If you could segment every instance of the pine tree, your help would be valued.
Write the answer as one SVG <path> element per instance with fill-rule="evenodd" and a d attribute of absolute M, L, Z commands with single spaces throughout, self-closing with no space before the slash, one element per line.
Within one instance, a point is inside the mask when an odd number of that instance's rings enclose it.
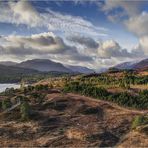
<path fill-rule="evenodd" d="M 30 107 L 27 101 L 24 101 L 21 105 L 20 111 L 21 113 L 21 119 L 24 121 L 29 120 L 30 112 Z"/>

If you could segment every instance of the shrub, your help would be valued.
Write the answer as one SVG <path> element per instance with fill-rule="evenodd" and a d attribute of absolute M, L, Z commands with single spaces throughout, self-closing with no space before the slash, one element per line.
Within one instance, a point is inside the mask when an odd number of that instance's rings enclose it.
<path fill-rule="evenodd" d="M 2 109 L 5 110 L 11 107 L 11 104 L 10 99 L 4 99 L 2 102 Z"/>
<path fill-rule="evenodd" d="M 48 90 L 48 85 L 44 85 L 40 84 L 41 85 L 36 85 L 35 88 L 37 91 L 44 90 Z"/>
<path fill-rule="evenodd" d="M 148 124 L 148 117 L 144 116 L 136 116 L 133 121 L 132 124 L 132 129 L 134 129 L 138 127 L 139 126 L 143 125 Z"/>
<path fill-rule="evenodd" d="M 40 103 L 38 104 L 42 103 L 45 97 L 45 95 L 43 94 L 37 93 L 33 93 L 32 96 L 34 99 L 35 104 L 36 103 Z"/>
<path fill-rule="evenodd" d="M 105 100 L 114 102 L 120 105 L 130 107 L 142 109 L 148 109 L 148 90 L 141 91 L 139 94 L 140 95 L 132 95 L 126 92 L 117 93 L 113 93 L 113 94 L 108 92 L 105 88 L 95 86 L 89 83 L 87 84 L 83 82 L 76 81 L 66 84 L 63 90 L 63 92 L 72 92 L 77 93 L 88 96 Z"/>
<path fill-rule="evenodd" d="M 13 94 L 15 91 L 13 87 L 11 88 L 6 88 L 5 91 L 5 95 L 13 95 Z"/>
<path fill-rule="evenodd" d="M 103 98 L 108 96 L 110 94 L 106 91 L 107 90 L 101 87 L 97 87 L 90 84 L 81 83 L 77 82 L 73 82 L 69 84 L 68 84 L 65 86 L 63 91 L 66 92 L 74 92 L 79 93 L 84 95 L 93 97 L 98 98 Z"/>
<path fill-rule="evenodd" d="M 21 105 L 20 111 L 21 115 L 21 119 L 24 121 L 29 120 L 30 114 L 30 107 L 28 102 L 26 101 L 24 101 Z"/>

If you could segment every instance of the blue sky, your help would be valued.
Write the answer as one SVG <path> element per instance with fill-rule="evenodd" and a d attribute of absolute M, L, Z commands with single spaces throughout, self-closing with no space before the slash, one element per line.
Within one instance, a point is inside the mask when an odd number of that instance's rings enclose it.
<path fill-rule="evenodd" d="M 86 66 L 92 68 L 97 69 L 111 66 L 124 61 L 133 61 L 145 58 L 147 58 L 148 52 L 147 48 L 148 46 L 148 31 L 147 27 L 148 23 L 148 1 L 133 0 L 129 1 L 118 0 L 120 1 L 112 0 L 82 1 L 77 0 L 69 1 L 65 1 L 61 0 L 57 1 L 35 1 L 19 0 L 17 1 L 6 1 L 0 2 L 0 53 L 1 51 L 0 60 L 4 60 L 21 61 L 34 58 L 46 58 L 66 64 Z"/>

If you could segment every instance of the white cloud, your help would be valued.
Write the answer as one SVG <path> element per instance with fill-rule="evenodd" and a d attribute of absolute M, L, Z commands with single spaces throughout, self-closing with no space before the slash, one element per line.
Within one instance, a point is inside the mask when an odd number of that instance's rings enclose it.
<path fill-rule="evenodd" d="M 0 47 L 0 54 L 7 57 L 24 59 L 35 58 L 48 58 L 67 64 L 77 64 L 83 66 L 87 66 L 98 69 L 101 67 L 110 66 L 114 65 L 120 61 L 130 60 L 135 59 L 139 57 L 144 57 L 144 54 L 148 56 L 148 37 L 147 39 L 148 31 L 147 27 L 148 21 L 148 16 L 146 12 L 141 14 L 139 12 L 139 2 L 135 1 L 132 3 L 125 1 L 106 0 L 104 5 L 102 9 L 106 12 L 109 18 L 113 21 L 117 19 L 118 17 L 121 18 L 128 15 L 130 18 L 125 21 L 126 27 L 135 34 L 140 37 L 138 46 L 130 52 L 126 49 L 122 48 L 116 41 L 112 40 L 100 41 L 96 41 L 93 37 L 107 36 L 107 29 L 93 25 L 91 22 L 78 16 L 73 16 L 49 10 L 45 12 L 39 13 L 28 1 L 8 2 L 3 3 L 0 6 L 0 22 L 5 22 L 14 24 L 18 25 L 23 24 L 29 27 L 43 27 L 49 30 L 49 32 L 39 34 L 35 34 L 30 36 L 19 36 L 15 35 L 4 37 L 0 37 L 0 43 L 2 43 Z M 54 32 L 58 31 L 66 34 L 71 34 L 72 38 L 70 40 L 75 44 L 68 44 L 61 38 L 50 32 L 50 31 Z M 124 10 L 118 14 L 118 11 L 111 15 L 110 12 L 115 8 L 121 8 Z M 83 46 L 83 50 L 79 49 L 79 46 L 75 47 L 76 43 Z M 72 36 L 76 34 L 79 35 L 81 34 L 81 36 Z"/>
<path fill-rule="evenodd" d="M 137 58 L 139 56 L 133 49 L 132 52 L 128 52 L 128 50 L 127 49 L 123 49 L 116 41 L 112 40 L 107 40 L 103 42 L 100 42 L 100 45 L 98 49 L 98 56 L 102 58 L 113 58 L 111 57 L 118 58 Z"/>
<path fill-rule="evenodd" d="M 147 29 L 148 23 L 148 12 L 144 11 L 142 13 L 142 6 L 148 2 L 144 1 L 139 1 L 135 0 L 131 1 L 113 0 L 105 0 L 105 3 L 101 5 L 102 9 L 106 14 L 109 20 L 113 22 L 121 21 L 130 32 L 134 33 L 135 36 L 139 38 L 139 43 L 136 48 L 133 48 L 131 52 L 131 54 L 137 57 L 141 57 L 145 58 L 145 55 L 148 55 L 147 41 L 148 35 L 148 27 Z M 106 53 L 108 53 L 108 57 L 113 52 L 105 50 L 103 54 L 107 55 Z M 123 50 L 121 51 L 125 53 L 121 55 L 127 54 L 128 57 L 126 50 Z M 113 53 L 118 55 L 117 51 L 117 49 L 115 53 L 115 48 Z M 117 8 L 120 8 L 120 10 L 117 10 Z"/>
<path fill-rule="evenodd" d="M 125 24 L 129 30 L 130 31 L 134 33 L 138 36 L 148 35 L 148 13 L 146 12 L 142 12 L 142 13 L 134 17 L 130 17 L 129 19 L 125 21 Z"/>
<path fill-rule="evenodd" d="M 21 1 L 23 0 L 17 2 L 13 2 L 9 1 L 8 3 L 5 2 L 0 5 L 0 22 L 6 22 L 19 25 L 19 24 L 23 24 L 27 25 L 31 27 L 40 26 L 41 19 L 39 13 L 31 6 L 29 2 L 25 1 Z"/>
<path fill-rule="evenodd" d="M 95 26 L 90 22 L 78 16 L 65 15 L 60 13 L 49 10 L 48 13 L 41 14 L 45 21 L 46 19 L 46 24 L 48 24 L 48 29 L 54 31 L 52 30 L 57 30 L 70 33 L 76 33 L 87 34 L 93 36 L 107 36 L 106 31 L 108 30 L 102 27 L 97 27 Z"/>
<path fill-rule="evenodd" d="M 140 9 L 141 5 L 145 4 L 143 2 L 135 0 L 130 1 L 116 0 L 105 0 L 105 2 L 102 6 L 102 10 L 106 12 L 107 13 L 108 13 L 115 9 L 116 8 L 122 8 L 122 10 L 120 10 L 126 14 L 126 15 L 133 16 L 137 15 L 140 11 L 139 12 L 139 7 Z M 119 11 L 116 12 L 119 13 Z"/>
<path fill-rule="evenodd" d="M 61 53 L 65 51 L 66 50 L 70 50 L 72 47 L 66 45 L 61 38 L 54 35 L 53 33 L 49 32 L 48 33 L 34 34 L 36 35 L 26 36 L 19 36 L 13 35 L 6 37 L 4 37 L 5 41 L 5 45 L 2 47 L 10 50 L 10 53 L 12 53 L 12 51 L 16 51 L 15 54 L 30 54 L 35 52 L 36 53 L 50 53 L 52 54 L 57 53 Z"/>
<path fill-rule="evenodd" d="M 3 40 L 3 45 L 0 46 L 0 54 L 4 56 L 5 55 L 15 58 L 26 59 L 27 56 L 28 60 L 30 57 L 36 58 L 40 57 L 40 58 L 44 57 L 43 58 L 51 57 L 49 58 L 54 59 L 63 63 L 63 62 L 69 60 L 67 61 L 76 62 L 80 61 L 87 62 L 92 61 L 92 57 L 85 55 L 79 53 L 77 48 L 73 46 L 67 45 L 63 40 L 63 39 L 57 36 L 51 32 L 45 32 L 47 33 L 36 34 L 29 36 L 17 36 L 12 35 L 5 37 L 4 36 L 0 38 L 0 40 Z"/>
<path fill-rule="evenodd" d="M 28 1 L 20 0 L 22 1 L 14 2 L 5 2 L 0 5 L 0 22 L 5 22 L 14 24 L 18 25 L 23 24 L 27 25 L 29 27 L 43 27 L 49 30 L 50 31 L 59 31 L 65 33 L 78 33 L 87 34 L 93 36 L 106 36 L 107 34 L 107 29 L 106 29 L 102 27 L 97 27 L 93 25 L 90 21 L 86 20 L 81 17 L 77 16 L 73 16 L 59 13 L 60 12 L 51 11 L 50 9 L 45 12 L 39 13 Z"/>
<path fill-rule="evenodd" d="M 140 52 L 144 54 L 146 56 L 148 56 L 148 36 L 143 36 L 139 39 L 139 43 L 135 48 L 135 50 Z"/>
<path fill-rule="evenodd" d="M 89 37 L 85 36 L 77 35 L 70 35 L 72 36 L 68 36 L 67 39 L 68 40 L 71 42 L 76 43 L 74 44 L 78 44 L 87 48 L 95 48 L 93 49 L 98 48 L 99 44 L 93 39 Z"/>
<path fill-rule="evenodd" d="M 146 55 L 144 56 L 148 55 L 148 26 L 147 28 L 148 24 L 148 13 L 146 12 L 142 12 L 142 13 L 134 17 L 130 17 L 129 19 L 125 21 L 125 24 L 129 31 L 133 32 L 139 39 L 139 43 L 136 48 L 136 51 L 138 51 L 140 55 L 140 52 L 144 54 L 142 55 Z"/>

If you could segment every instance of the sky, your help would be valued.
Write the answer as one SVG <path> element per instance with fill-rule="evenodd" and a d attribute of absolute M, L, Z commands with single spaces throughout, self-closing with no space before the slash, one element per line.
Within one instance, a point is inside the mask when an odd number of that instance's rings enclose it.
<path fill-rule="evenodd" d="M 0 0 L 0 61 L 12 61 L 19 62 L 31 59 L 48 59 L 65 64 L 83 66 L 98 70 L 104 68 L 110 67 L 117 64 L 128 61 L 137 61 L 148 57 L 148 1 L 139 0 L 70 0 L 72 1 L 64 0 L 15 0 L 8 1 Z"/>

